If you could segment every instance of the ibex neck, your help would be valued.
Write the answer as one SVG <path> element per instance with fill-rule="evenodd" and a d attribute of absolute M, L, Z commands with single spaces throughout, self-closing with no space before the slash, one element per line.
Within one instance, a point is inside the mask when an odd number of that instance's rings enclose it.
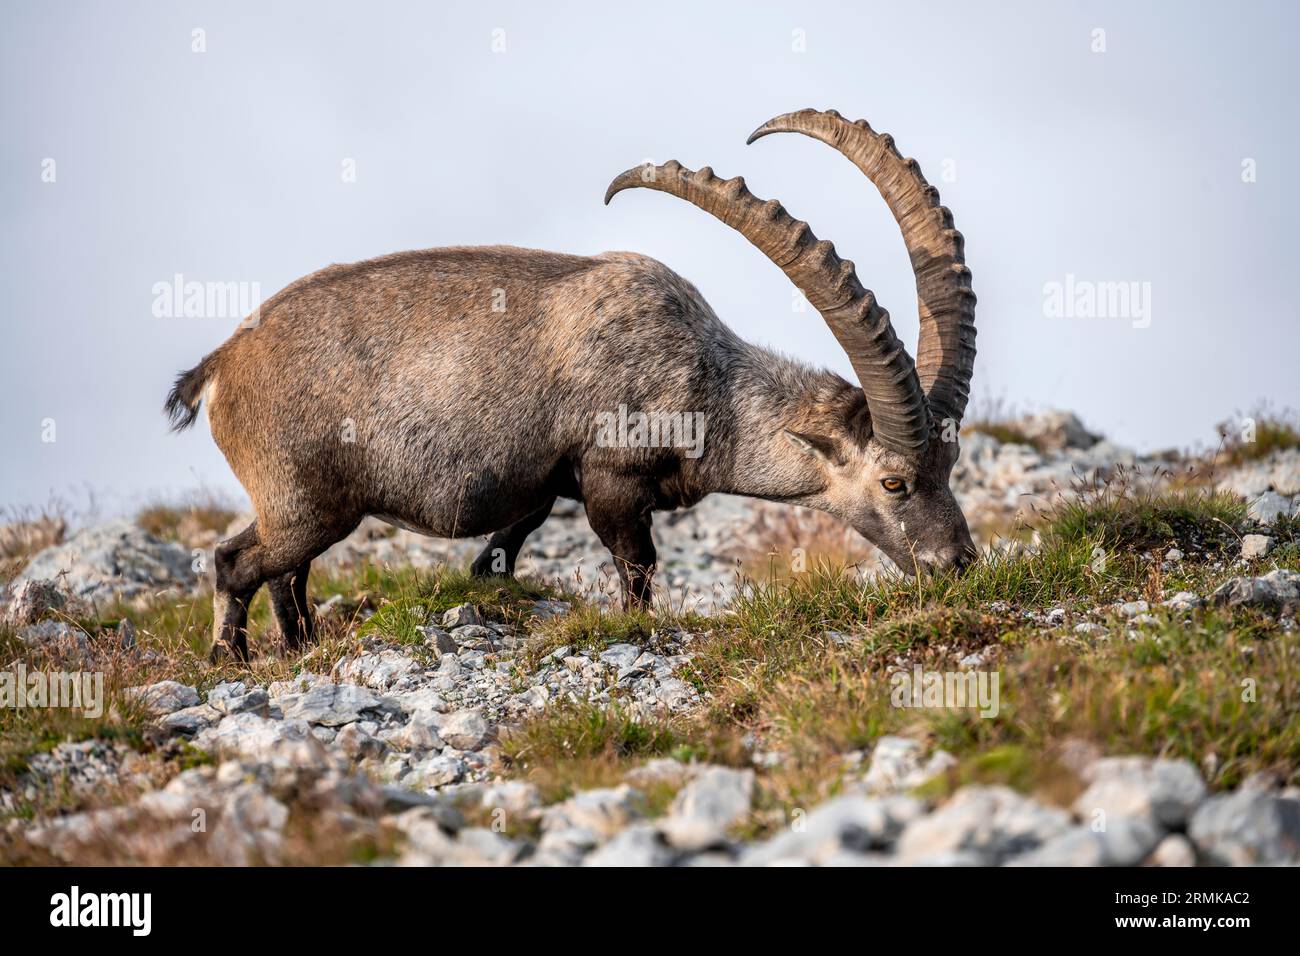
<path fill-rule="evenodd" d="M 728 371 L 730 401 L 726 405 L 727 423 L 711 424 L 704 455 L 700 460 L 699 483 L 710 492 L 727 493 L 781 501 L 801 499 L 820 490 L 821 476 L 814 463 L 789 440 L 785 430 L 822 432 L 833 423 L 842 422 L 855 403 L 860 403 L 861 392 L 838 375 L 824 370 L 816 370 L 752 345 L 737 354 Z"/>

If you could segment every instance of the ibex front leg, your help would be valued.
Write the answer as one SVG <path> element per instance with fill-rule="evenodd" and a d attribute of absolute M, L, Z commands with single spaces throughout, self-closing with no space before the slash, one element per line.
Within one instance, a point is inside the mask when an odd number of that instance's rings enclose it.
<path fill-rule="evenodd" d="M 496 532 L 471 566 L 471 574 L 482 577 L 497 575 L 513 576 L 518 555 L 527 537 L 544 523 L 552 509 L 556 499 L 551 498 L 543 507 L 503 530 Z"/>
<path fill-rule="evenodd" d="M 652 594 L 652 580 L 656 563 L 656 553 L 651 531 L 651 511 L 649 498 L 633 488 L 597 484 L 593 486 L 584 480 L 583 495 L 589 523 L 605 547 L 610 551 L 622 584 L 624 608 L 629 609 L 649 608 Z"/>

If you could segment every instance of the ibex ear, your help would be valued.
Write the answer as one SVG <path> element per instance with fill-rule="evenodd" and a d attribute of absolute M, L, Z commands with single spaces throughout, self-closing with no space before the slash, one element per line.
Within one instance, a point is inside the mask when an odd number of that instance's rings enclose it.
<path fill-rule="evenodd" d="M 794 445 L 807 454 L 824 460 L 832 464 L 840 462 L 841 458 L 838 443 L 833 439 L 826 436 L 813 434 L 796 432 L 789 429 L 784 429 L 784 434 Z"/>

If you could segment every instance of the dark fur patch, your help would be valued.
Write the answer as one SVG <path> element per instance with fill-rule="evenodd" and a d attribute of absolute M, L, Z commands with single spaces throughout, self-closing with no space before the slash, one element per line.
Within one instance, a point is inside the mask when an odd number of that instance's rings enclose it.
<path fill-rule="evenodd" d="M 204 358 L 197 366 L 178 375 L 164 405 L 164 410 L 170 421 L 172 431 L 181 431 L 191 426 L 196 420 L 210 366 L 210 356 Z"/>

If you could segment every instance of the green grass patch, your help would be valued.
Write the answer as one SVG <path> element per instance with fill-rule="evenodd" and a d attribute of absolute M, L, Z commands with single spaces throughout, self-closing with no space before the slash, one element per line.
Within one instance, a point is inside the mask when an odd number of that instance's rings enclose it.
<path fill-rule="evenodd" d="M 684 743 L 680 730 L 670 721 L 637 716 L 616 704 L 601 706 L 588 703 L 561 703 L 502 736 L 502 754 L 511 771 L 536 783 L 547 803 L 566 798 L 578 790 L 611 785 L 618 782 L 626 772 L 650 757 L 667 755 Z"/>
<path fill-rule="evenodd" d="M 1121 485 L 1111 484 L 1060 505 L 1054 513 L 1045 538 L 1051 541 L 1069 542 L 1090 541 L 1106 549 L 1131 552 L 1158 551 L 1172 547 L 1222 553 L 1237 546 L 1239 536 L 1236 530 L 1246 517 L 1246 505 L 1238 496 L 1202 488 L 1195 488 L 1159 493 L 1132 493 Z"/>
<path fill-rule="evenodd" d="M 473 605 L 487 620 L 512 624 L 524 623 L 532 619 L 532 605 L 539 600 L 556 598 L 556 593 L 550 588 L 515 578 L 497 577 L 476 577 L 463 570 L 442 568 L 431 572 L 413 574 L 378 591 L 391 596 L 380 597 L 377 611 L 358 629 L 361 636 L 377 636 L 407 644 L 419 643 L 423 639 L 419 627 L 438 623 L 440 616 L 447 610 L 465 604 Z"/>

